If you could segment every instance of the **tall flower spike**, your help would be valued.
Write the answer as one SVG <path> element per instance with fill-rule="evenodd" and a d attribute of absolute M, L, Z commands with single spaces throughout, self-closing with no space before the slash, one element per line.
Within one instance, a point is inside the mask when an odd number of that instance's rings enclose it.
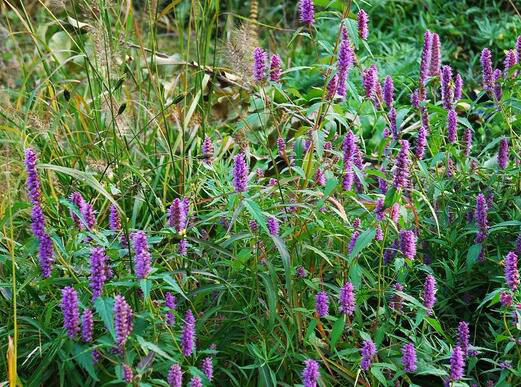
<path fill-rule="evenodd" d="M 393 309 L 399 312 L 402 308 L 403 304 L 403 299 L 400 295 L 396 294 L 394 294 L 390 301 L 389 305 L 391 309 Z M 394 288 L 394 292 L 403 292 L 404 288 L 402 284 L 398 283 L 397 283 L 392 287 Z"/>
<path fill-rule="evenodd" d="M 29 198 L 33 204 L 40 202 L 41 194 L 40 187 L 40 183 L 36 167 L 37 161 L 37 156 L 32 148 L 27 148 L 25 151 L 25 164 L 27 175 L 27 180 L 26 184 Z"/>
<path fill-rule="evenodd" d="M 469 128 L 467 128 L 464 133 L 463 141 L 465 146 L 465 156 L 468 157 L 469 157 L 471 152 L 472 146 L 472 141 L 473 137 L 472 134 L 472 130 Z"/>
<path fill-rule="evenodd" d="M 122 227 L 121 225 L 121 221 L 117 208 L 113 203 L 110 207 L 109 218 L 109 226 L 112 232 L 118 232 L 120 231 Z"/>
<path fill-rule="evenodd" d="M 210 382 L 213 378 L 213 366 L 212 357 L 207 357 L 205 358 L 204 358 L 201 365 L 201 369 Z"/>
<path fill-rule="evenodd" d="M 519 63 L 521 63 L 521 35 L 517 38 L 515 46 L 517 57 L 518 64 Z"/>
<path fill-rule="evenodd" d="M 447 125 L 448 135 L 447 139 L 449 143 L 455 143 L 457 140 L 457 115 L 455 110 L 453 109 L 452 109 L 448 111 Z"/>
<path fill-rule="evenodd" d="M 421 126 L 418 131 L 418 136 L 416 142 L 416 147 L 415 151 L 416 157 L 420 160 L 424 159 L 427 142 L 427 134 L 425 128 Z"/>
<path fill-rule="evenodd" d="M 469 325 L 466 321 L 461 321 L 458 326 L 458 339 L 457 344 L 461 349 L 465 357 L 468 356 L 469 346 L 469 335 L 470 337 L 469 329 Z"/>
<path fill-rule="evenodd" d="M 123 348 L 131 333 L 133 328 L 133 313 L 131 308 L 126 301 L 124 297 L 120 295 L 116 295 L 114 299 L 113 313 L 114 317 L 114 326 L 116 334 L 116 341 L 120 349 Z"/>
<path fill-rule="evenodd" d="M 85 342 L 91 342 L 93 339 L 93 314 L 91 310 L 86 308 L 82 316 L 82 340 Z"/>
<path fill-rule="evenodd" d="M 344 168 L 347 168 L 347 164 L 348 165 L 353 161 L 356 148 L 356 137 L 350 129 L 349 131 L 346 135 L 343 142 L 343 152 L 344 158 L 343 160 L 344 164 Z"/>
<path fill-rule="evenodd" d="M 518 259 L 517 255 L 511 250 L 507 255 L 504 262 L 504 267 L 505 281 L 507 285 L 512 291 L 516 291 L 519 286 L 520 282 L 519 272 L 517 267 Z"/>
<path fill-rule="evenodd" d="M 81 226 L 80 228 L 84 230 L 93 231 L 96 225 L 96 217 L 95 212 L 93 206 L 89 203 L 85 201 L 82 201 L 80 210 L 83 220 L 82 218 Z"/>
<path fill-rule="evenodd" d="M 302 374 L 302 380 L 305 387 L 316 387 L 319 376 L 319 364 L 315 360 L 309 359 L 304 361 L 305 367 Z"/>
<path fill-rule="evenodd" d="M 354 172 L 350 162 L 346 167 L 345 170 L 342 181 L 343 189 L 346 191 L 351 191 L 354 181 Z"/>
<path fill-rule="evenodd" d="M 347 38 L 341 41 L 338 51 L 337 66 L 337 86 L 336 93 L 343 97 L 347 96 L 346 95 L 346 84 L 348 72 L 353 62 L 353 54 L 350 41 Z"/>
<path fill-rule="evenodd" d="M 195 323 L 195 319 L 193 315 L 191 310 L 188 310 L 185 315 L 185 319 L 181 337 L 181 343 L 182 351 L 184 356 L 189 356 L 195 352 L 196 344 Z"/>
<path fill-rule="evenodd" d="M 168 291 L 165 295 L 165 307 L 168 308 L 168 312 L 166 314 L 166 321 L 167 325 L 172 326 L 174 325 L 175 321 L 175 316 L 173 312 L 176 310 L 176 297 L 174 296 L 169 292 Z"/>
<path fill-rule="evenodd" d="M 280 56 L 276 55 L 271 56 L 270 73 L 270 80 L 273 82 L 278 82 L 280 81 L 281 73 L 281 60 Z"/>
<path fill-rule="evenodd" d="M 278 151 L 279 156 L 283 156 L 285 152 L 286 146 L 284 139 L 282 137 L 278 137 L 277 141 Z"/>
<path fill-rule="evenodd" d="M 214 152 L 214 147 L 211 138 L 208 136 L 206 136 L 202 144 L 202 153 L 203 159 L 205 164 L 209 165 L 213 162 Z"/>
<path fill-rule="evenodd" d="M 491 52 L 488 48 L 484 48 L 482 51 L 480 60 L 482 69 L 483 85 L 484 90 L 492 90 L 494 85 L 493 78 L 493 72 L 492 63 Z"/>
<path fill-rule="evenodd" d="M 508 138 L 504 138 L 500 140 L 499 149 L 498 155 L 497 158 L 498 165 L 500 169 L 506 169 L 508 165 L 508 150 L 509 152 Z"/>
<path fill-rule="evenodd" d="M 401 147 L 396 159 L 395 166 L 393 186 L 398 190 L 403 188 L 407 188 L 409 184 L 409 169 L 410 165 L 409 154 L 409 142 L 406 140 L 400 140 Z"/>
<path fill-rule="evenodd" d="M 83 206 L 85 201 L 80 192 L 75 192 L 70 195 L 70 202 L 76 206 L 79 213 L 80 212 L 81 214 L 81 209 Z M 82 228 L 82 222 L 80 218 L 74 212 L 70 211 L 71 217 L 75 223 L 79 230 Z"/>
<path fill-rule="evenodd" d="M 279 223 L 277 219 L 275 217 L 271 216 L 270 216 L 267 221 L 267 227 L 270 234 L 275 236 L 279 234 Z"/>
<path fill-rule="evenodd" d="M 462 349 L 458 346 L 456 346 L 453 351 L 450 360 L 451 369 L 450 370 L 450 377 L 451 381 L 458 381 L 462 379 L 464 375 L 464 357 Z"/>
<path fill-rule="evenodd" d="M 429 75 L 434 77 L 440 75 L 441 55 L 441 51 L 439 35 L 436 33 L 432 33 L 431 39 L 431 59 L 430 64 Z"/>
<path fill-rule="evenodd" d="M 461 99 L 462 95 L 463 85 L 463 80 L 460 74 L 458 73 L 455 78 L 454 85 L 454 101 L 456 102 Z"/>
<path fill-rule="evenodd" d="M 356 230 L 352 234 L 350 242 L 348 246 L 348 251 L 350 255 L 353 251 L 357 241 L 360 235 L 360 232 Z"/>
<path fill-rule="evenodd" d="M 314 24 L 314 9 L 313 0 L 300 0 L 299 3 L 299 7 L 300 21 L 305 24 L 312 25 Z"/>
<path fill-rule="evenodd" d="M 248 174 L 248 167 L 246 163 L 245 158 L 243 153 L 239 153 L 234 159 L 233 176 L 233 185 L 236 192 L 247 192 Z"/>
<path fill-rule="evenodd" d="M 506 55 L 504 63 L 504 74 L 506 79 L 508 77 L 510 68 L 517 64 L 518 60 L 518 59 L 514 50 L 509 50 Z M 511 75 L 515 78 L 515 73 Z"/>
<path fill-rule="evenodd" d="M 405 230 L 400 232 L 400 248 L 403 255 L 408 259 L 413 260 L 416 254 L 416 236 L 414 232 L 409 230 Z"/>
<path fill-rule="evenodd" d="M 394 140 L 398 139 L 397 119 L 397 114 L 396 110 L 393 106 L 389 111 L 388 118 L 390 123 L 390 127 L 393 139 Z"/>
<path fill-rule="evenodd" d="M 328 296 L 326 292 L 320 292 L 316 294 L 315 304 L 315 308 L 317 313 L 319 317 L 324 317 L 328 315 L 329 313 L 329 303 Z"/>
<path fill-rule="evenodd" d="M 427 310 L 427 315 L 431 315 L 434 306 L 436 301 L 436 293 L 437 291 L 435 278 L 431 275 L 427 275 L 424 285 L 423 298 L 423 304 Z"/>
<path fill-rule="evenodd" d="M 375 344 L 370 340 L 364 340 L 363 345 L 361 350 L 362 358 L 360 366 L 361 366 L 362 370 L 367 371 L 369 370 L 372 364 L 373 357 L 375 356 L 377 352 Z"/>
<path fill-rule="evenodd" d="M 67 331 L 67 335 L 71 338 L 75 338 L 80 331 L 79 320 L 78 297 L 77 292 L 71 287 L 66 287 L 61 290 L 62 295 L 61 308 L 63 313 L 64 319 L 64 327 Z"/>
<path fill-rule="evenodd" d="M 41 206 L 39 202 L 34 202 L 31 215 L 32 221 L 32 231 L 39 243 L 39 260 L 43 278 L 49 278 L 51 274 L 53 259 L 53 251 L 52 242 L 49 236 L 46 232 L 45 219 Z"/>
<path fill-rule="evenodd" d="M 443 104 L 443 107 L 448 110 L 452 109 L 452 105 L 454 97 L 454 93 L 452 83 L 452 68 L 446 65 L 442 67 L 440 80 L 441 82 L 441 92 Z"/>
<path fill-rule="evenodd" d="M 127 383 L 132 383 L 133 377 L 133 373 L 132 369 L 129 365 L 125 364 L 124 363 L 122 367 L 123 375 L 123 380 Z"/>
<path fill-rule="evenodd" d="M 408 373 L 412 373 L 416 371 L 417 367 L 416 362 L 416 351 L 414 346 L 412 343 L 408 343 L 403 346 L 401 351 L 402 353 L 402 364 L 404 368 L 404 371 Z"/>
<path fill-rule="evenodd" d="M 197 376 L 193 376 L 190 382 L 189 387 L 203 387 L 201 379 Z"/>
<path fill-rule="evenodd" d="M 372 65 L 372 66 L 365 70 L 362 74 L 362 84 L 366 94 L 366 97 L 371 98 L 373 98 L 374 95 L 376 90 L 376 86 L 378 82 L 377 75 L 377 70 L 375 65 Z"/>
<path fill-rule="evenodd" d="M 487 217 L 488 207 L 486 199 L 484 195 L 481 193 L 477 196 L 476 201 L 475 216 L 476 222 L 480 231 L 486 234 L 488 229 L 488 222 Z"/>
<path fill-rule="evenodd" d="M 326 178 L 322 169 L 318 168 L 315 175 L 315 181 L 317 185 L 321 186 L 325 186 L 326 184 Z"/>
<path fill-rule="evenodd" d="M 393 104 L 394 98 L 394 88 L 393 81 L 391 76 L 387 76 L 384 81 L 383 98 L 385 103 L 388 108 L 391 108 Z"/>
<path fill-rule="evenodd" d="M 419 95 L 419 91 L 420 90 L 416 89 L 411 93 L 410 98 L 411 106 L 414 108 L 418 109 L 420 106 Z"/>
<path fill-rule="evenodd" d="M 424 35 L 424 44 L 421 56 L 420 64 L 419 87 L 419 92 L 418 96 L 420 101 L 424 101 L 426 97 L 425 84 L 429 73 L 431 60 L 432 34 L 431 32 L 427 30 Z"/>
<path fill-rule="evenodd" d="M 107 258 L 105 252 L 103 248 L 92 248 L 90 254 L 90 278 L 89 276 L 90 283 L 89 285 L 92 291 L 92 301 L 95 301 L 98 297 L 102 295 L 104 285 L 107 278 Z"/>
<path fill-rule="evenodd" d="M 327 99 L 328 101 L 332 100 L 335 97 L 337 89 L 337 82 L 338 78 L 337 75 L 334 75 L 329 82 L 327 88 Z"/>
<path fill-rule="evenodd" d="M 170 368 L 168 374 L 167 381 L 169 385 L 169 387 L 182 387 L 182 381 L 183 375 L 180 364 L 173 364 Z"/>
<path fill-rule="evenodd" d="M 502 99 L 503 94 L 501 82 L 503 76 L 501 70 L 497 69 L 493 71 L 493 91 L 495 98 L 498 102 Z"/>
<path fill-rule="evenodd" d="M 352 283 L 348 282 L 341 288 L 339 297 L 340 301 L 340 311 L 344 314 L 348 316 L 353 315 L 356 305 L 354 288 Z"/>
<path fill-rule="evenodd" d="M 178 233 L 182 233 L 187 226 L 187 218 L 189 206 L 187 206 L 184 198 L 176 198 L 173 202 L 169 209 L 168 219 L 169 227 L 174 227 Z"/>
<path fill-rule="evenodd" d="M 368 17 L 367 13 L 363 10 L 358 11 L 357 19 L 357 23 L 359 36 L 362 40 L 366 40 L 368 36 Z"/>
<path fill-rule="evenodd" d="M 146 235 L 144 231 L 139 231 L 132 234 L 132 239 L 135 252 L 135 267 L 136 277 L 139 279 L 143 279 L 147 277 L 150 272 L 151 268 L 151 256 L 148 249 L 148 244 Z"/>
<path fill-rule="evenodd" d="M 266 66 L 267 56 L 265 51 L 262 48 L 258 47 L 253 50 L 253 73 L 255 81 L 259 82 L 263 81 L 266 77 Z"/>

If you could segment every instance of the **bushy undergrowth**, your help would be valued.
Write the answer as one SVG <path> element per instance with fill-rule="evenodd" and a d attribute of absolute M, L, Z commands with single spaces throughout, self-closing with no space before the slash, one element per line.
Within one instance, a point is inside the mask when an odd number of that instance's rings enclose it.
<path fill-rule="evenodd" d="M 0 258 L 1 348 L 7 354 L 0 368 L 13 385 L 88 385 L 197 386 L 204 385 L 405 386 L 515 386 L 521 383 L 521 301 L 517 260 L 521 253 L 521 34 L 514 15 L 504 15 L 505 39 L 485 41 L 473 36 L 470 43 L 448 27 L 431 32 L 425 22 L 435 17 L 398 1 L 388 8 L 419 21 L 405 43 L 399 40 L 403 33 L 390 33 L 379 4 L 303 1 L 265 12 L 277 27 L 257 22 L 256 1 L 240 27 L 218 2 L 172 2 L 136 7 L 126 2 L 51 2 L 33 15 L 27 5 L 7 5 L 7 25 L 17 21 L 25 37 L 1 42 L 9 49 L 0 62 L 13 76 L 0 78 L 4 85 L 1 128 L 3 176 Z M 456 47 L 460 43 L 469 47 L 462 60 Z M 408 53 L 398 62 L 395 53 Z"/>

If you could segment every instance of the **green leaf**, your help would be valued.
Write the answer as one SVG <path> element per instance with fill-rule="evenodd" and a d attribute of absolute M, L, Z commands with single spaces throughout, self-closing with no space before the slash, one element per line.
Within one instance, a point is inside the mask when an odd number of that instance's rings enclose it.
<path fill-rule="evenodd" d="M 116 339 L 113 318 L 113 309 L 114 301 L 112 298 L 108 298 L 98 297 L 95 302 L 95 308 L 98 314 L 104 322 L 105 326 L 112 336 L 115 341 Z"/>
<path fill-rule="evenodd" d="M 91 378 L 97 381 L 99 380 L 96 374 L 92 358 L 92 350 L 88 346 L 80 344 L 75 343 L 74 350 L 75 354 L 75 358 L 79 365 L 89 374 Z"/>
<path fill-rule="evenodd" d="M 350 255 L 350 259 L 356 256 L 365 248 L 371 243 L 374 238 L 376 233 L 376 229 L 366 229 L 357 239 L 355 245 Z"/>
<path fill-rule="evenodd" d="M 260 275 L 262 280 L 264 283 L 267 294 L 267 301 L 269 313 L 269 327 L 273 327 L 275 321 L 276 313 L 276 305 L 277 301 L 276 290 L 276 286 L 274 282 L 270 280 L 266 273 L 261 273 Z"/>
<path fill-rule="evenodd" d="M 286 288 L 290 294 L 291 292 L 291 265 L 289 252 L 288 252 L 284 242 L 279 236 L 275 235 L 271 235 L 272 238 L 278 250 L 281 257 L 284 268 L 286 281 Z"/>
<path fill-rule="evenodd" d="M 167 359 L 171 361 L 174 361 L 174 359 L 155 344 L 147 341 L 140 336 L 137 336 L 137 340 L 142 348 L 146 350 L 150 350 Z"/>
<path fill-rule="evenodd" d="M 330 345 L 332 351 L 335 347 L 336 343 L 341 336 L 344 330 L 345 323 L 345 319 L 343 315 L 339 317 L 335 323 L 331 332 L 330 339 Z"/>
<path fill-rule="evenodd" d="M 188 299 L 185 294 L 181 288 L 178 284 L 176 280 L 172 278 L 169 274 L 164 274 L 162 277 L 165 282 L 167 282 L 174 291 L 179 294 L 188 301 Z"/>
<path fill-rule="evenodd" d="M 397 195 L 397 191 L 395 187 L 393 186 L 388 190 L 384 200 L 384 209 L 390 208 L 395 202 L 396 200 Z"/>
<path fill-rule="evenodd" d="M 139 281 L 139 284 L 142 291 L 143 291 L 144 297 L 148 299 L 150 297 L 150 293 L 152 286 L 152 282 L 151 280 L 143 279 Z"/>
<path fill-rule="evenodd" d="M 466 263 L 467 271 L 470 271 L 477 260 L 482 249 L 482 245 L 480 244 L 473 244 L 469 249 L 467 255 L 467 259 Z"/>
<path fill-rule="evenodd" d="M 246 208 L 250 213 L 254 219 L 258 222 L 265 232 L 268 232 L 265 216 L 262 213 L 262 211 L 258 204 L 254 201 L 250 199 L 245 199 L 243 202 Z"/>

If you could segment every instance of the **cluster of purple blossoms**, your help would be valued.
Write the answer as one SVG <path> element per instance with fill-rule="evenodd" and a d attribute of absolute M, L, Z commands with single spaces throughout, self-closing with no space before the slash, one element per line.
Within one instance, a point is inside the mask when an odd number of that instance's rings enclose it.
<path fill-rule="evenodd" d="M 299 3 L 299 7 L 300 21 L 305 24 L 312 25 L 314 24 L 314 7 L 313 0 L 300 0 Z"/>
<path fill-rule="evenodd" d="M 416 109 L 420 108 L 419 94 L 419 90 L 417 89 L 416 89 L 411 93 L 410 98 L 411 106 Z"/>
<path fill-rule="evenodd" d="M 300 278 L 305 278 L 307 275 L 306 269 L 302 266 L 299 266 L 296 270 L 297 277 Z"/>
<path fill-rule="evenodd" d="M 151 268 L 151 257 L 150 253 L 148 249 L 148 244 L 146 235 L 144 231 L 139 231 L 132 234 L 133 245 L 135 252 L 135 267 L 136 277 L 139 279 L 143 279 L 147 277 L 150 272 Z"/>
<path fill-rule="evenodd" d="M 400 295 L 396 294 L 394 294 L 389 303 L 389 307 L 394 310 L 398 312 L 400 312 L 402 308 L 403 304 L 403 299 Z M 395 283 L 393 287 L 395 292 L 403 292 L 404 288 L 402 284 L 398 283 Z"/>
<path fill-rule="evenodd" d="M 274 82 L 278 82 L 280 81 L 281 73 L 282 73 L 281 68 L 281 60 L 280 56 L 276 55 L 272 55 L 271 59 L 270 70 L 270 81 Z"/>
<path fill-rule="evenodd" d="M 103 287 L 108 276 L 107 258 L 105 254 L 105 250 L 102 248 L 92 248 L 90 256 L 90 278 L 89 276 L 90 283 L 90 287 L 92 291 L 92 301 L 95 301 L 98 297 L 102 295 Z"/>
<path fill-rule="evenodd" d="M 82 316 L 82 340 L 87 343 L 87 342 L 91 342 L 93 339 L 93 329 L 94 325 L 93 320 L 93 314 L 91 310 L 89 309 L 85 309 Z"/>
<path fill-rule="evenodd" d="M 169 292 L 168 291 L 165 295 L 165 307 L 168 308 L 168 312 L 166 314 L 166 322 L 168 326 L 173 326 L 175 322 L 175 316 L 173 312 L 176 310 L 176 297 L 174 296 Z"/>
<path fill-rule="evenodd" d="M 326 184 L 326 178 L 324 173 L 321 168 L 317 168 L 317 170 L 314 178 L 317 185 L 321 186 L 325 186 Z"/>
<path fill-rule="evenodd" d="M 316 387 L 319 376 L 319 364 L 315 360 L 309 359 L 304 361 L 305 367 L 302 374 L 302 380 L 305 387 Z"/>
<path fill-rule="evenodd" d="M 451 110 L 454 97 L 454 92 L 452 84 L 452 68 L 447 65 L 442 67 L 440 79 L 441 87 L 441 94 L 443 106 L 446 110 Z"/>
<path fill-rule="evenodd" d="M 492 63 L 491 52 L 488 48 L 484 48 L 482 51 L 480 60 L 481 64 L 483 81 L 483 86 L 484 90 L 490 91 L 494 88 L 493 72 Z"/>
<path fill-rule="evenodd" d="M 507 53 L 504 62 L 504 71 L 505 77 L 508 77 L 508 75 L 510 68 L 511 68 L 518 63 L 518 59 L 516 53 L 512 48 L 511 50 L 507 51 Z M 515 77 L 517 73 L 513 73 L 512 76 Z"/>
<path fill-rule="evenodd" d="M 462 379 L 464 375 L 464 355 L 462 349 L 458 346 L 456 346 L 453 351 L 450 360 L 450 381 L 458 381 Z"/>
<path fill-rule="evenodd" d="M 349 70 L 352 65 L 354 56 L 352 51 L 351 44 L 349 40 L 346 36 L 341 42 L 339 47 L 337 60 L 336 91 L 337 94 L 345 98 L 347 92 L 346 85 L 348 73 Z"/>
<path fill-rule="evenodd" d="M 323 292 L 319 292 L 316 294 L 315 303 L 315 310 L 319 317 L 323 317 L 328 316 L 329 312 L 329 303 L 328 296 L 326 292 L 322 291 Z"/>
<path fill-rule="evenodd" d="M 457 344 L 461 349 L 465 357 L 468 356 L 469 348 L 469 338 L 470 334 L 469 329 L 469 325 L 466 321 L 461 321 L 458 326 L 458 339 Z"/>
<path fill-rule="evenodd" d="M 502 99 L 503 93 L 501 83 L 502 77 L 503 75 L 501 70 L 500 69 L 496 69 L 493 73 L 493 92 L 496 100 L 499 101 Z"/>
<path fill-rule="evenodd" d="M 396 109 L 393 107 L 389 110 L 388 117 L 391 131 L 392 135 L 394 141 L 398 138 L 397 117 L 397 113 Z"/>
<path fill-rule="evenodd" d="M 189 210 L 190 202 L 188 198 L 184 197 L 185 198 L 176 198 L 173 202 L 168 211 L 168 221 L 169 227 L 174 227 L 178 233 L 182 233 L 186 229 L 188 221 L 188 214 Z"/>
<path fill-rule="evenodd" d="M 339 297 L 340 301 L 340 311 L 345 315 L 349 316 L 353 315 L 355 308 L 356 304 L 354 288 L 352 283 L 348 282 L 341 288 Z"/>
<path fill-rule="evenodd" d="M 131 333 L 133 329 L 133 313 L 131 308 L 122 295 L 116 295 L 114 299 L 113 313 L 114 317 L 114 326 L 116 334 L 116 342 L 120 350 L 122 350 Z"/>
<path fill-rule="evenodd" d="M 357 19 L 357 23 L 359 36 L 362 40 L 366 40 L 368 36 L 368 17 L 367 13 L 363 10 L 358 11 Z"/>
<path fill-rule="evenodd" d="M 260 82 L 264 80 L 266 76 L 266 68 L 267 54 L 262 48 L 258 47 L 253 50 L 253 75 L 255 81 Z"/>
<path fill-rule="evenodd" d="M 416 253 L 416 234 L 412 231 L 408 230 L 400 231 L 400 249 L 403 255 L 410 260 L 414 260 Z"/>
<path fill-rule="evenodd" d="M 240 153 L 234 158 L 233 175 L 233 185 L 236 193 L 247 192 L 248 174 L 248 167 L 246 163 L 244 153 Z"/>
<path fill-rule="evenodd" d="M 402 353 L 402 363 L 405 372 L 410 373 L 415 372 L 417 368 L 416 361 L 416 351 L 414 346 L 412 343 L 408 343 L 403 346 L 401 351 Z"/>
<path fill-rule="evenodd" d="M 251 232 L 255 233 L 258 229 L 258 225 L 256 221 L 255 220 L 251 220 L 249 223 L 249 227 L 251 231 Z"/>
<path fill-rule="evenodd" d="M 501 292 L 500 295 L 500 302 L 502 306 L 502 307 L 507 308 L 511 307 L 513 303 L 513 299 L 512 295 L 506 292 Z"/>
<path fill-rule="evenodd" d="M 132 383 L 133 377 L 133 373 L 132 369 L 129 365 L 125 364 L 123 364 L 122 369 L 123 376 L 123 380 L 127 383 Z"/>
<path fill-rule="evenodd" d="M 431 315 L 433 311 L 433 308 L 436 302 L 436 294 L 437 290 L 435 278 L 431 275 L 427 275 L 424 285 L 423 298 L 423 304 L 427 311 L 427 315 Z"/>
<path fill-rule="evenodd" d="M 71 287 L 66 287 L 61 290 L 62 295 L 61 308 L 63 313 L 64 319 L 64 327 L 67 331 L 67 335 L 71 338 L 75 338 L 80 331 L 79 320 L 78 297 L 77 292 Z"/>
<path fill-rule="evenodd" d="M 362 84 L 366 94 L 366 97 L 370 98 L 374 100 L 377 94 L 378 76 L 376 65 L 373 65 L 368 68 L 362 73 Z"/>
<path fill-rule="evenodd" d="M 76 206 L 77 210 L 81 213 L 81 209 L 83 206 L 84 201 L 85 203 L 83 196 L 78 192 L 74 192 L 70 195 L 69 199 L 72 204 Z M 71 209 L 70 213 L 71 217 L 75 223 L 79 230 L 80 228 L 81 230 L 81 220 Z"/>
<path fill-rule="evenodd" d="M 510 251 L 506 256 L 504 262 L 504 269 L 505 281 L 508 287 L 513 291 L 517 290 L 520 284 L 520 280 L 518 268 L 517 266 L 518 262 L 518 258 L 514 251 Z"/>
<path fill-rule="evenodd" d="M 279 234 L 279 223 L 278 221 L 275 217 L 271 216 L 269 216 L 267 222 L 267 227 L 270 234 L 275 236 Z"/>
<path fill-rule="evenodd" d="M 204 162 L 204 163 L 208 165 L 212 163 L 214 155 L 214 147 L 211 138 L 208 136 L 206 136 L 202 144 L 202 154 Z"/>
<path fill-rule="evenodd" d="M 464 153 L 466 157 L 469 157 L 471 152 L 472 147 L 472 143 L 473 137 L 472 130 L 469 128 L 467 128 L 464 133 L 463 140 L 464 145 L 465 147 L 465 151 Z"/>
<path fill-rule="evenodd" d="M 393 106 L 394 98 L 394 88 L 393 81 L 391 76 L 387 76 L 385 79 L 384 83 L 383 96 L 384 101 L 386 105 L 389 109 Z"/>
<path fill-rule="evenodd" d="M 416 157 L 420 160 L 424 159 L 427 143 L 427 132 L 424 126 L 420 126 L 416 142 L 416 146 L 415 151 Z"/>
<path fill-rule="evenodd" d="M 395 166 L 393 186 L 398 190 L 409 186 L 409 168 L 410 164 L 409 153 L 409 142 L 406 140 L 400 140 L 401 147 L 396 159 Z"/>
<path fill-rule="evenodd" d="M 278 152 L 279 156 L 283 157 L 284 153 L 285 153 L 286 145 L 284 140 L 282 137 L 278 137 L 277 142 Z"/>
<path fill-rule="evenodd" d="M 362 358 L 360 366 L 361 366 L 362 370 L 367 371 L 369 370 L 372 364 L 373 359 L 377 352 L 375 344 L 370 340 L 365 340 L 362 347 L 361 352 Z"/>
<path fill-rule="evenodd" d="M 201 369 L 210 382 L 213 378 L 213 364 L 212 357 L 209 356 L 204 358 L 201 365 Z"/>
<path fill-rule="evenodd" d="M 424 45 L 422 51 L 420 63 L 419 85 L 418 96 L 418 101 L 424 101 L 426 96 L 425 85 L 428 76 L 430 71 L 432 44 L 432 33 L 427 30 L 424 34 Z"/>
<path fill-rule="evenodd" d="M 182 383 L 183 373 L 179 364 L 173 364 L 170 368 L 168 372 L 167 381 L 169 385 L 169 387 L 182 387 Z"/>
<path fill-rule="evenodd" d="M 484 195 L 481 192 L 477 197 L 476 202 L 475 215 L 476 223 L 479 229 L 476 238 L 476 243 L 482 243 L 486 239 L 488 232 L 488 224 L 487 217 L 488 207 L 486 199 Z"/>
<path fill-rule="evenodd" d="M 497 154 L 497 159 L 498 165 L 500 169 L 506 169 L 508 165 L 508 161 L 509 157 L 508 158 L 509 147 L 508 138 L 502 138 L 500 141 L 498 155 Z"/>
<path fill-rule="evenodd" d="M 455 143 L 457 140 L 457 115 L 456 110 L 452 109 L 448 111 L 447 121 L 447 125 L 448 135 L 447 139 L 449 143 Z"/>
<path fill-rule="evenodd" d="M 454 100 L 455 102 L 460 100 L 462 96 L 463 84 L 463 80 L 460 74 L 458 73 L 456 76 L 454 83 Z"/>
<path fill-rule="evenodd" d="M 337 89 L 338 80 L 338 76 L 335 74 L 329 81 L 327 88 L 327 95 L 326 97 L 328 101 L 330 101 L 335 97 Z"/>
<path fill-rule="evenodd" d="M 360 232 L 357 230 L 355 230 L 352 234 L 350 242 L 348 246 L 348 250 L 349 254 L 352 254 L 353 251 L 357 241 L 360 235 Z"/>
<path fill-rule="evenodd" d="M 41 205 L 41 199 L 40 182 L 36 168 L 37 156 L 32 148 L 25 149 L 25 164 L 27 175 L 27 189 L 29 197 L 33 206 L 31 216 L 33 233 L 38 242 L 40 268 L 42 273 L 42 278 L 48 278 L 51 276 L 53 259 L 53 250 L 52 241 L 46 230 L 45 219 Z"/>
<path fill-rule="evenodd" d="M 438 33 L 431 33 L 431 53 L 430 57 L 429 76 L 434 77 L 440 75 L 441 57 L 441 52 L 440 39 Z"/>
<path fill-rule="evenodd" d="M 110 207 L 109 218 L 109 226 L 111 230 L 115 233 L 119 233 L 122 230 L 121 219 L 117 209 L 116 205 L 112 204 Z M 124 234 L 121 237 L 120 242 L 123 247 L 127 247 L 128 246 L 128 242 Z"/>
<path fill-rule="evenodd" d="M 184 356 L 190 356 L 195 351 L 196 345 L 195 323 L 195 319 L 191 310 L 188 310 L 185 315 L 185 319 L 183 328 L 181 336 L 181 343 L 182 351 Z"/>
<path fill-rule="evenodd" d="M 94 208 L 91 204 L 85 201 L 82 201 L 80 210 L 82 217 L 81 228 L 82 230 L 93 231 L 96 225 L 96 217 L 95 213 Z"/>

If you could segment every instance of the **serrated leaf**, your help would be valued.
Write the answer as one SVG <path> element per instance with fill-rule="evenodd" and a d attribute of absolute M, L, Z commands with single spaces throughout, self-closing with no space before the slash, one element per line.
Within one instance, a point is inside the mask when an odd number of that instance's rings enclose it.
<path fill-rule="evenodd" d="M 336 343 L 341 336 L 344 330 L 345 323 L 345 319 L 344 316 L 340 316 L 335 323 L 331 332 L 330 339 L 330 345 L 332 351 L 335 347 Z"/>
<path fill-rule="evenodd" d="M 98 314 L 101 318 L 104 323 L 106 328 L 111 334 L 114 340 L 116 340 L 114 325 L 113 318 L 113 310 L 114 300 L 111 298 L 98 297 L 95 302 L 95 308 Z"/>
<path fill-rule="evenodd" d="M 376 229 L 368 229 L 361 233 L 360 235 L 357 239 L 354 247 L 350 255 L 350 259 L 356 256 L 365 248 L 371 243 L 374 238 L 376 233 Z"/>

